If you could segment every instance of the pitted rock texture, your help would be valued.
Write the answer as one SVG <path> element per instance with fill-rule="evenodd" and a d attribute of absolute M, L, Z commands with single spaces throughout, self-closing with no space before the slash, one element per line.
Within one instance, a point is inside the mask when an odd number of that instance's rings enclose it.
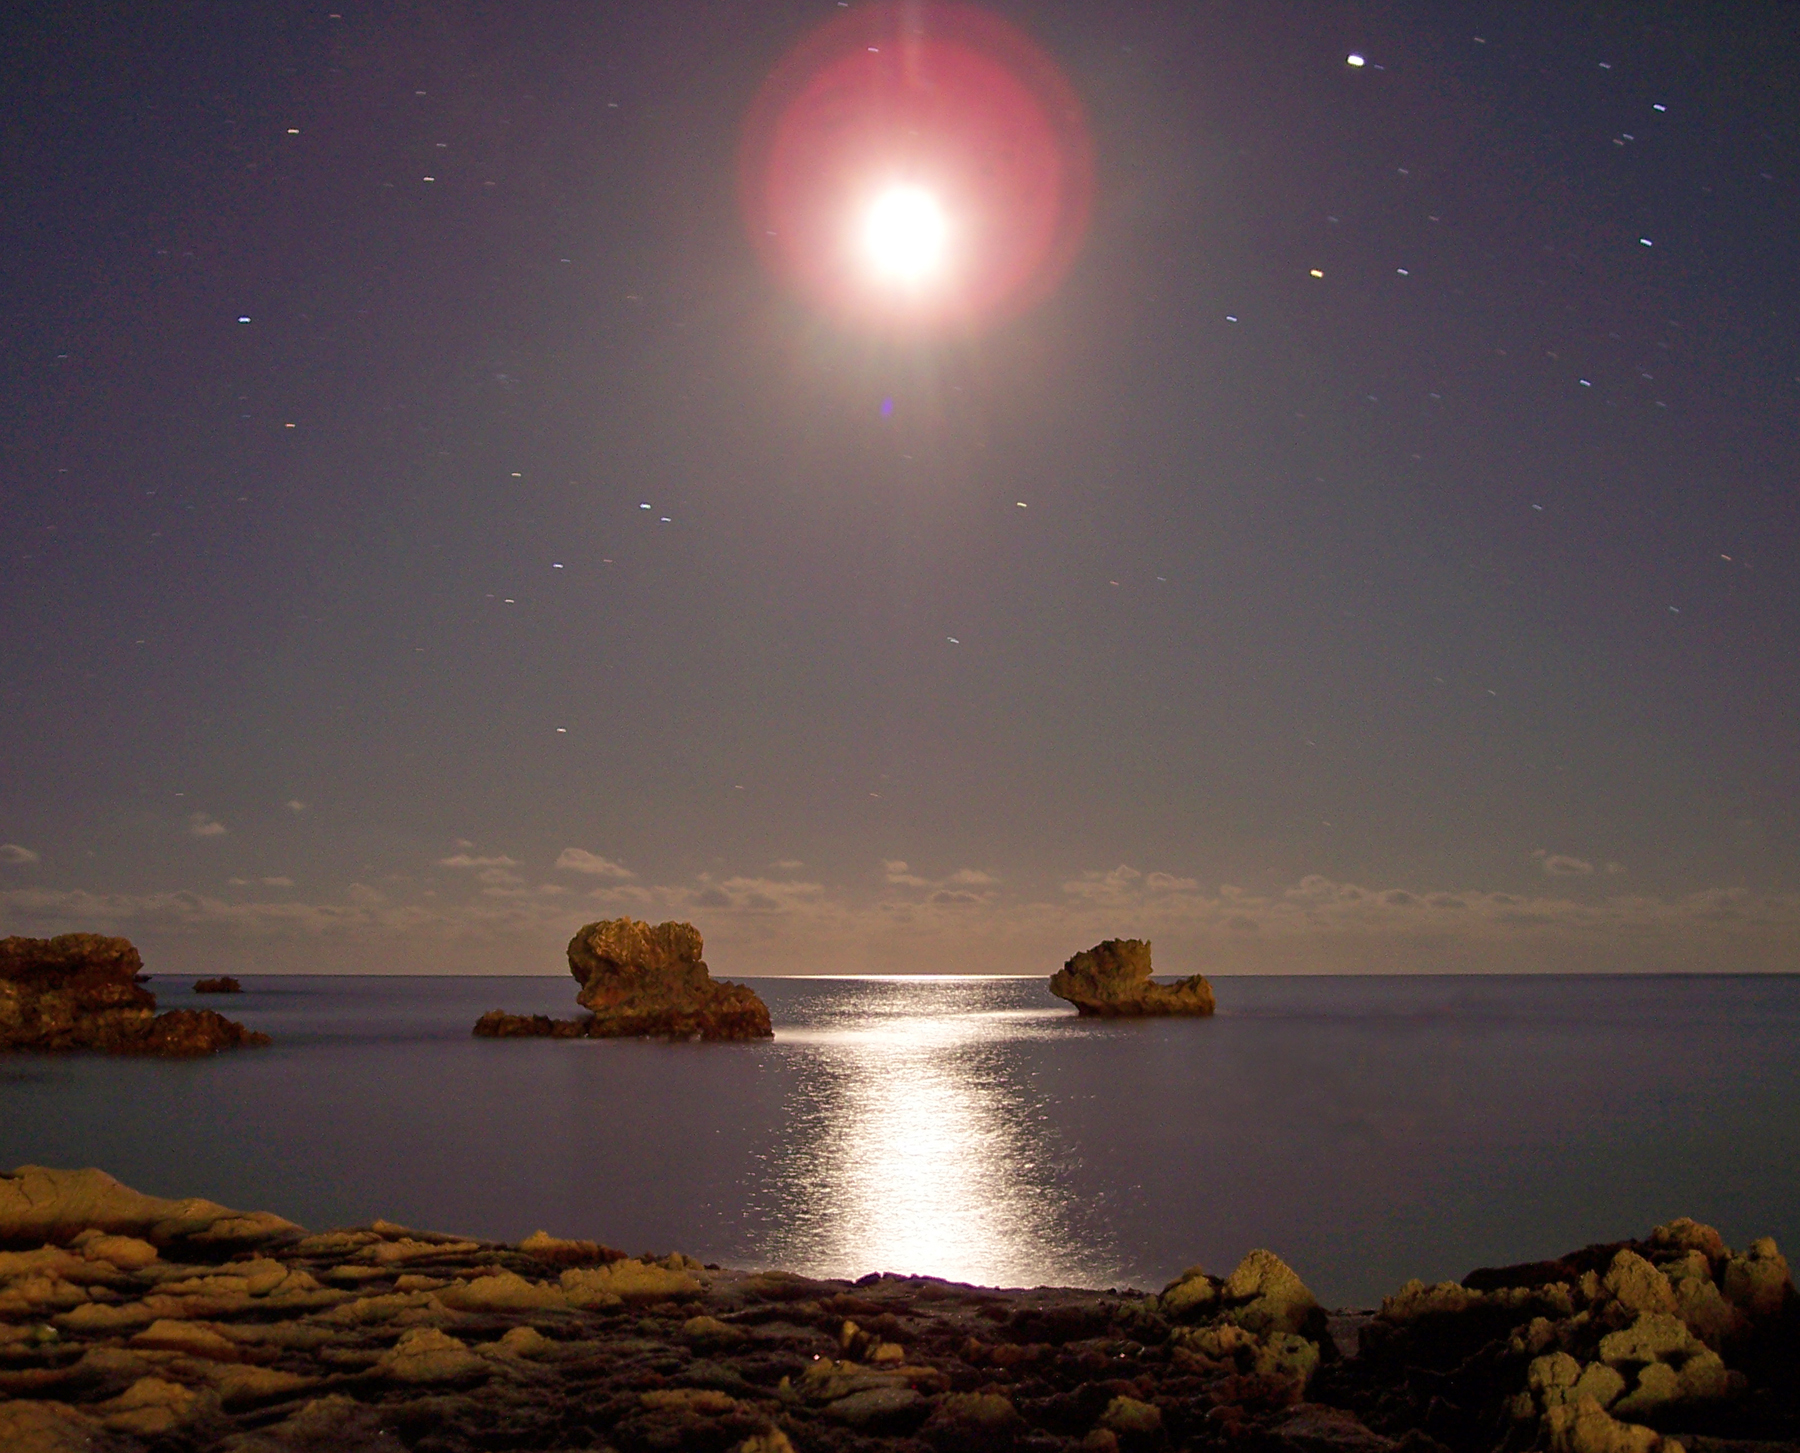
<path fill-rule="evenodd" d="M 1644 1262 L 1672 1285 L 1701 1273 L 1660 1237 L 1572 1253 L 1573 1280 L 1510 1285 L 1409 1284 L 1375 1313 L 1335 1313 L 1332 1324 L 1358 1323 L 1361 1349 L 1341 1350 L 1301 1278 L 1270 1251 L 1254 1251 L 1224 1278 L 1191 1269 L 1159 1295 L 1065 1289 L 1000 1290 L 878 1274 L 853 1282 L 704 1266 L 680 1253 L 636 1256 L 539 1232 L 515 1245 L 428 1233 L 388 1223 L 310 1235 L 278 1218 L 142 1196 L 97 1173 L 26 1170 L 0 1178 L 0 1227 L 54 1229 L 37 1249 L 0 1254 L 0 1447 L 11 1453 L 82 1449 L 118 1453 L 450 1453 L 534 1449 L 691 1450 L 710 1453 L 1512 1453 L 1792 1453 L 1800 1421 L 1793 1286 L 1761 1273 L 1743 1286 L 1740 1323 L 1715 1346 L 1672 1313 L 1636 1311 Z M 1775 1266 L 1772 1245 L 1736 1258 L 1722 1245 L 1697 1248 L 1714 1285 L 1734 1261 Z M 34 1176 L 55 1212 L 22 1219 L 9 1186 Z"/>
<path fill-rule="evenodd" d="M 1073 956 L 1049 981 L 1050 993 L 1075 1005 L 1081 1015 L 1112 1017 L 1164 1015 L 1177 1016 L 1206 1016 L 1215 1012 L 1214 996 L 1208 980 L 1197 974 L 1169 984 L 1157 984 L 1151 979 L 1151 943 L 1140 939 L 1110 939 Z"/>
<path fill-rule="evenodd" d="M 576 1000 L 591 1013 L 585 1018 L 555 1019 L 545 1015 L 521 1016 L 494 1009 L 480 1018 L 473 1031 L 477 1037 L 645 1037 L 704 1040 L 741 1040 L 773 1037 L 767 1005 L 747 986 L 712 979 L 702 958 L 703 938 L 692 925 L 670 921 L 655 926 L 625 918 L 588 924 L 575 935 L 567 948 L 571 975 L 582 985 Z"/>
<path fill-rule="evenodd" d="M 89 934 L 68 934 L 49 939 L 11 937 L 0 941 L 0 1049 L 48 1051 L 81 1050 L 172 1056 L 205 1055 L 221 1049 L 267 1045 L 270 1039 L 210 1010 L 176 1010 L 157 1015 L 155 996 L 141 986 L 143 963 L 137 950 L 128 939 Z"/>

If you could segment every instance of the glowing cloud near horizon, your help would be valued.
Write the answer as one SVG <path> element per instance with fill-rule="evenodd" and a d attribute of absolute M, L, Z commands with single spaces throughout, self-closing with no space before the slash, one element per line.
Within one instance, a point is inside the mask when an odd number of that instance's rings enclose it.
<path fill-rule="evenodd" d="M 1043 297 L 1063 275 L 1085 233 L 1092 190 L 1093 150 L 1075 94 L 1049 57 L 1012 25 L 970 5 L 875 3 L 849 11 L 809 35 L 772 71 L 747 116 L 740 156 L 740 195 L 751 236 L 773 270 L 804 297 L 844 321 L 883 328 L 971 330 Z"/>

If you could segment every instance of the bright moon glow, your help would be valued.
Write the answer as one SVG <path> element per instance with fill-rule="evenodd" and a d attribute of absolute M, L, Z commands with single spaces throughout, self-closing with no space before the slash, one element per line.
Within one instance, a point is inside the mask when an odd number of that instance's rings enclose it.
<path fill-rule="evenodd" d="M 864 216 L 861 237 L 864 255 L 879 277 L 899 283 L 917 285 L 942 272 L 950 230 L 942 208 L 930 192 L 915 186 L 895 186 L 877 195 Z"/>
<path fill-rule="evenodd" d="M 805 37 L 769 75 L 745 119 L 738 181 L 750 238 L 772 268 L 801 294 L 843 322 L 918 335 L 979 328 L 1043 298 L 1063 277 L 1085 234 L 1093 188 L 1093 148 L 1077 97 L 1052 60 L 1016 28 L 972 5 L 952 0 L 863 0 Z"/>

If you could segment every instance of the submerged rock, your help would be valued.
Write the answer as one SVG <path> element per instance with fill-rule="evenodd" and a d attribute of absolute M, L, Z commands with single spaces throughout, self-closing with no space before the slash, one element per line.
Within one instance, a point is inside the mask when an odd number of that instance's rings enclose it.
<path fill-rule="evenodd" d="M 155 996 L 142 987 L 142 958 L 128 939 L 89 934 L 68 934 L 49 939 L 11 937 L 0 941 L 0 1049 L 51 1050 L 97 1049 L 110 1052 L 179 1056 L 208 1054 L 226 1048 L 268 1045 L 270 1039 L 210 1010 L 177 1010 L 157 1015 Z"/>
<path fill-rule="evenodd" d="M 193 991 L 197 993 L 243 993 L 242 984 L 232 976 L 222 976 L 215 978 L 201 979 L 194 984 Z"/>
<path fill-rule="evenodd" d="M 1204 1016 L 1214 1014 L 1215 1004 L 1209 981 L 1197 974 L 1166 985 L 1151 981 L 1151 944 L 1147 940 L 1111 939 L 1073 956 L 1049 981 L 1050 993 L 1075 1005 L 1081 1015 L 1109 1017 L 1164 1015 Z"/>
<path fill-rule="evenodd" d="M 701 955 L 704 942 L 698 930 L 686 923 L 667 922 L 654 926 L 628 918 L 588 923 L 568 944 L 569 971 L 582 985 L 576 1000 L 591 1013 L 585 1018 L 556 1019 L 545 1015 L 521 1016 L 494 1010 L 482 1016 L 472 1030 L 477 1037 L 646 1037 L 705 1040 L 735 1040 L 773 1037 L 767 1005 L 747 986 L 712 979 Z"/>
<path fill-rule="evenodd" d="M 532 1037 L 576 1038 L 586 1036 L 589 1021 L 585 1018 L 555 1019 L 547 1015 L 515 1015 L 496 1009 L 483 1014 L 474 1027 L 473 1034 L 477 1037 L 507 1038 Z"/>

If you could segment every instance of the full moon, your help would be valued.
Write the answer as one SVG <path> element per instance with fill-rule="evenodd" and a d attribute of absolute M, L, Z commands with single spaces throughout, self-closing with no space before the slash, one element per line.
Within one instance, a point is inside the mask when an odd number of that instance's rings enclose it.
<path fill-rule="evenodd" d="M 882 330 L 967 333 L 1029 306 L 1056 286 L 1082 242 L 1093 190 L 1093 150 L 1079 101 L 1051 58 L 1014 26 L 982 9 L 941 0 L 869 0 L 809 33 L 769 74 L 746 116 L 739 156 L 739 194 L 750 239 L 772 270 L 804 299 L 845 324 Z"/>
<path fill-rule="evenodd" d="M 901 285 L 919 287 L 940 274 L 945 266 L 950 232 L 949 222 L 936 196 L 919 186 L 892 186 L 877 194 L 862 216 L 859 232 L 863 256 L 878 278 Z"/>

